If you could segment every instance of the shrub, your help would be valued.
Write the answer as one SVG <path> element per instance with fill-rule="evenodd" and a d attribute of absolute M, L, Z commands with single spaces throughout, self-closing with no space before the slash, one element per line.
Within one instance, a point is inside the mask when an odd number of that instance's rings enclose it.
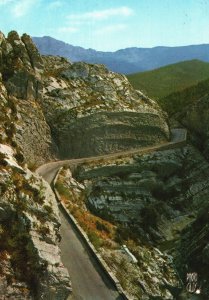
<path fill-rule="evenodd" d="M 19 153 L 15 154 L 16 161 L 17 160 L 19 163 L 23 163 L 24 161 L 24 157 L 22 153 Z"/>
<path fill-rule="evenodd" d="M 127 283 L 126 276 L 124 272 L 124 270 L 119 268 L 118 270 L 117 268 L 116 276 L 121 285 L 124 290 L 127 288 Z"/>
<path fill-rule="evenodd" d="M 0 163 L 2 166 L 6 166 L 7 164 L 6 160 L 5 162 L 6 155 L 5 154 L 0 152 Z"/>
<path fill-rule="evenodd" d="M 69 188 L 66 187 L 62 182 L 58 181 L 57 181 L 55 185 L 55 187 L 60 195 L 61 196 L 63 196 L 68 199 L 71 197 L 71 192 L 70 194 Z"/>
<path fill-rule="evenodd" d="M 44 205 L 43 207 L 47 212 L 48 214 L 52 214 L 53 210 L 52 210 L 51 206 L 47 205 Z"/>
<path fill-rule="evenodd" d="M 110 233 L 110 231 L 108 227 L 103 223 L 98 220 L 96 222 L 96 228 L 101 231 L 106 231 L 104 232 Z"/>
<path fill-rule="evenodd" d="M 142 223 L 145 228 L 148 227 L 155 227 L 157 226 L 158 216 L 159 218 L 158 213 L 156 209 L 153 205 L 150 205 L 150 206 L 142 208 L 141 212 L 142 216 Z"/>
<path fill-rule="evenodd" d="M 96 249 L 99 249 L 102 245 L 103 244 L 102 239 L 99 238 L 97 234 L 93 231 L 88 231 L 87 234 L 89 238 L 89 239 Z"/>
<path fill-rule="evenodd" d="M 6 133 L 9 138 L 12 138 L 16 131 L 16 129 L 14 123 L 9 123 L 11 124 L 6 124 L 7 128 L 6 129 Z"/>
<path fill-rule="evenodd" d="M 48 227 L 40 226 L 38 229 L 39 235 L 40 233 L 43 237 L 49 234 L 50 232 L 49 228 Z"/>

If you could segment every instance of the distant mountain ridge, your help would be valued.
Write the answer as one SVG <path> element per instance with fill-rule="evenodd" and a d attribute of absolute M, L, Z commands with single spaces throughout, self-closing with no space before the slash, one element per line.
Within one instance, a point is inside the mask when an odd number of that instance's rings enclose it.
<path fill-rule="evenodd" d="M 93 49 L 85 49 L 81 47 L 71 45 L 48 36 L 42 37 L 33 37 L 33 40 L 41 54 L 52 55 L 57 55 L 66 57 L 72 61 L 82 61 L 90 63 L 97 63 L 104 64 L 112 71 L 120 73 L 128 74 L 150 70 L 158 68 L 166 65 L 188 60 L 197 59 L 207 62 L 209 62 L 209 44 L 173 47 L 168 47 L 160 46 L 152 48 L 138 48 L 136 47 L 123 49 L 113 52 L 107 52 L 97 51 Z"/>

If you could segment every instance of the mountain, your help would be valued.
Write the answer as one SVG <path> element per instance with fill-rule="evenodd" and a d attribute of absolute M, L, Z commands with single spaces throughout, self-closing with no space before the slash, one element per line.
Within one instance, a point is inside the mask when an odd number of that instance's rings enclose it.
<path fill-rule="evenodd" d="M 56 202 L 55 195 L 47 182 L 33 171 L 35 166 L 47 163 L 44 167 L 47 176 L 54 176 L 58 166 L 64 166 L 56 176 L 57 180 L 56 186 L 67 214 L 72 213 L 75 219 L 74 224 L 79 224 L 85 232 L 81 234 L 91 241 L 89 254 L 94 268 L 92 244 L 96 247 L 97 260 L 103 258 L 111 271 L 111 277 L 120 283 L 130 299 L 190 299 L 194 295 L 188 294 L 186 278 L 197 271 L 202 298 L 208 300 L 209 292 L 209 218 L 209 164 L 205 155 L 208 145 L 208 105 L 207 86 L 202 85 L 204 97 L 198 100 L 198 90 L 193 104 L 189 104 L 190 112 L 179 105 L 178 116 L 182 115 L 189 130 L 191 141 L 199 134 L 200 141 L 204 143 L 203 151 L 187 142 L 185 136 L 186 130 L 181 128 L 170 130 L 169 117 L 158 104 L 133 87 L 124 75 L 111 72 L 103 65 L 90 64 L 83 62 L 70 62 L 65 58 L 57 56 L 42 56 L 27 34 L 20 36 L 13 30 L 6 37 L 0 32 L 0 295 L 0 299 L 18 299 L 37 300 L 41 299 L 64 300 L 72 293 L 70 279 L 77 283 L 79 295 L 81 288 L 79 271 L 83 273 L 83 269 L 79 267 L 75 277 L 65 256 L 71 256 L 69 249 L 73 249 L 76 257 L 73 261 L 74 267 L 81 265 L 80 258 L 75 250 L 73 242 L 60 231 L 61 218 L 59 212 L 60 203 Z M 62 262 L 59 246 L 60 237 L 65 241 L 64 255 Z M 124 251 L 124 243 L 137 259 L 136 265 L 130 260 L 130 252 Z M 95 280 L 86 270 L 84 278 Z M 65 158 L 72 158 L 66 162 L 55 161 Z M 184 138 L 177 139 L 183 131 Z"/>
<path fill-rule="evenodd" d="M 45 55 L 59 55 L 67 58 L 73 62 L 78 61 L 82 61 L 90 63 L 94 63 L 105 64 L 111 71 L 127 74 L 135 73 L 158 68 L 169 64 L 173 64 L 182 61 L 196 59 L 209 62 L 209 44 L 174 47 L 165 47 L 143 48 L 135 48 L 137 47 L 123 49 L 113 52 L 104 52 L 91 49 L 86 49 L 68 44 L 48 36 L 42 37 L 33 37 L 33 40 L 40 52 Z"/>
<path fill-rule="evenodd" d="M 93 156 L 162 143 L 168 141 L 170 134 L 165 114 L 155 102 L 146 97 L 140 92 L 134 90 L 125 76 L 120 74 L 114 74 L 102 65 L 91 65 L 81 62 L 71 63 L 63 57 L 41 56 L 29 36 L 25 34 L 21 37 L 13 30 L 6 37 L 0 32 L 0 188 L 0 299 L 43 299 L 62 300 L 66 299 L 71 291 L 69 276 L 61 261 L 59 245 L 60 235 L 59 231 L 60 219 L 58 208 L 55 197 L 49 185 L 35 173 L 31 172 L 36 167 L 46 162 L 60 158 L 72 158 Z"/>
<path fill-rule="evenodd" d="M 190 137 L 192 142 L 204 155 L 209 160 L 209 131 L 208 127 L 209 117 L 209 113 L 208 109 L 209 105 L 209 78 L 199 82 L 182 90 L 177 91 L 168 95 L 165 97 L 158 99 L 158 102 L 165 111 L 167 111 L 168 115 L 177 121 L 188 129 L 190 133 Z"/>
<path fill-rule="evenodd" d="M 208 63 L 196 60 L 192 60 L 171 65 L 154 70 L 130 75 L 127 76 L 129 80 L 135 88 L 144 91 L 149 96 L 157 100 L 160 105 L 168 114 L 170 118 L 172 117 L 185 127 L 192 133 L 191 138 L 194 145 L 201 150 L 201 151 L 208 159 L 209 143 L 208 121 L 209 93 L 209 65 Z"/>
<path fill-rule="evenodd" d="M 141 90 L 150 97 L 155 99 L 159 99 L 167 96 L 172 93 L 182 90 L 186 88 L 194 85 L 201 81 L 209 78 L 209 63 L 204 62 L 197 60 L 191 60 L 170 65 L 157 69 L 150 71 L 133 74 L 127 76 L 127 77 L 135 89 Z"/>

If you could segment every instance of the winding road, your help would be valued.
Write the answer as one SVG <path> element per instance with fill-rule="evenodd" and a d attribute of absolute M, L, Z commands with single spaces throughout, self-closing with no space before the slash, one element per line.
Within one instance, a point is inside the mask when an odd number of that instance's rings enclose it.
<path fill-rule="evenodd" d="M 64 265 L 68 270 L 71 278 L 73 293 L 73 299 L 78 300 L 119 300 L 124 299 L 119 294 L 116 288 L 98 264 L 89 251 L 72 224 L 70 222 L 62 209 L 60 207 L 61 225 L 61 232 L 62 240 L 60 245 L 61 251 L 61 257 Z M 186 143 L 187 130 L 183 129 L 173 129 L 171 133 L 171 141 L 160 145 L 138 149 L 130 150 L 113 154 L 109 154 L 100 156 L 77 159 L 66 160 L 53 162 L 43 165 L 35 171 L 44 178 L 50 184 L 51 184 L 59 168 L 63 166 L 77 166 L 85 162 L 98 161 L 101 159 L 111 159 L 118 158 L 122 156 L 125 157 L 134 154 L 145 154 L 154 151 L 175 148 Z"/>
<path fill-rule="evenodd" d="M 62 160 L 48 163 L 43 165 L 38 168 L 37 167 L 36 173 L 37 173 L 43 177 L 47 182 L 51 184 L 57 172 L 61 167 L 66 166 L 77 166 L 83 163 L 88 162 L 95 162 L 100 160 L 111 159 L 115 159 L 121 157 L 125 157 L 130 155 L 139 154 L 145 154 L 150 152 L 162 150 L 166 149 L 175 148 L 186 143 L 187 137 L 187 130 L 182 128 L 178 128 L 176 129 L 172 129 L 171 132 L 171 141 L 162 144 L 135 149 L 119 152 L 113 154 L 109 154 L 98 156 L 83 158 L 66 160 Z"/>

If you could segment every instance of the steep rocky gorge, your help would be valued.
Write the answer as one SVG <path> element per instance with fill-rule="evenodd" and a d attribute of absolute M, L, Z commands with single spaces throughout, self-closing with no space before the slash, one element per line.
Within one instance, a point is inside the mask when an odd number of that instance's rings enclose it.
<path fill-rule="evenodd" d="M 185 292 L 187 273 L 198 273 L 198 284 L 201 288 L 202 296 L 196 299 L 208 299 L 208 282 L 209 278 L 208 267 L 208 197 L 209 183 L 208 179 L 209 165 L 199 151 L 191 146 L 183 146 L 179 148 L 142 155 L 136 155 L 132 157 L 104 160 L 97 162 L 86 163 L 66 174 L 64 181 L 70 192 L 67 204 L 72 212 L 76 214 L 77 206 L 87 208 L 94 214 L 114 224 L 117 228 L 116 241 L 120 244 L 126 243 L 138 259 L 138 264 L 134 267 L 127 262 L 127 257 L 121 258 L 121 250 L 116 246 L 111 248 L 108 242 L 104 243 L 100 250 L 103 256 L 122 277 L 122 281 L 125 287 L 134 299 L 152 299 L 157 296 L 161 299 L 190 299 L 190 295 Z M 160 256 L 163 261 L 164 268 L 159 270 Z M 120 270 L 122 264 L 125 274 Z M 125 259 L 126 263 L 121 263 Z"/>
<path fill-rule="evenodd" d="M 191 141 L 200 149 L 207 159 L 209 158 L 208 154 L 209 146 L 209 129 L 208 125 L 209 117 L 209 109 L 208 111 L 209 104 L 209 100 L 208 91 L 209 87 L 208 83 L 205 89 L 205 96 L 201 97 L 202 98 L 196 99 L 192 105 L 185 106 L 184 110 L 183 110 L 178 113 L 176 117 L 184 126 L 188 128 L 191 134 Z"/>
<path fill-rule="evenodd" d="M 41 179 L 27 168 L 60 158 L 74 158 L 94 156 L 164 143 L 170 138 L 167 116 L 155 102 L 132 88 L 125 76 L 108 71 L 103 65 L 93 65 L 80 62 L 72 63 L 61 57 L 41 56 L 28 35 L 19 36 L 14 30 L 6 37 L 0 33 L 0 206 L 0 298 L 11 299 L 65 299 L 71 290 L 69 276 L 62 264 L 58 247 L 60 222 L 57 205 L 50 187 Z M 139 261 L 137 266 L 127 263 L 121 264 L 119 249 L 101 249 L 106 259 L 127 272 L 124 280 L 135 299 L 190 299 L 188 295 L 182 296 L 185 284 L 185 280 L 187 272 L 198 272 L 203 294 L 208 300 L 209 289 L 208 258 L 208 213 L 209 165 L 201 153 L 191 146 L 187 145 L 179 148 L 138 155 L 93 163 L 85 164 L 74 170 L 64 180 L 71 200 L 76 206 L 99 216 L 117 226 L 117 244 L 127 242 Z M 204 132 L 204 149 L 207 150 L 207 101 L 207 97 L 201 100 L 198 109 L 194 108 L 184 115 L 183 123 L 198 134 Z M 183 286 L 179 276 L 183 279 Z"/>
<path fill-rule="evenodd" d="M 25 34 L 21 39 L 16 32 L 11 32 L 7 39 L 1 34 L 1 62 L 0 67 L 4 84 L 10 97 L 18 99 L 16 106 L 19 121 L 17 141 L 23 148 L 28 160 L 35 160 L 39 152 L 39 160 L 44 157 L 47 161 L 56 151 L 57 145 L 61 157 L 87 156 L 117 151 L 162 142 L 169 138 L 169 130 L 166 121 L 166 117 L 157 104 L 132 88 L 125 76 L 109 72 L 104 66 L 81 63 L 72 64 L 63 58 L 55 57 L 41 57 L 30 38 Z"/>
<path fill-rule="evenodd" d="M 59 57 L 41 56 L 28 35 L 18 36 L 17 32 L 11 31 L 7 37 L 0 33 L 0 147 L 0 191 L 1 195 L 0 212 L 0 298 L 11 299 L 65 299 L 71 290 L 69 276 L 60 259 L 60 252 L 58 247 L 60 222 L 56 201 L 49 186 L 41 179 L 28 169 L 59 157 L 84 157 L 160 143 L 169 140 L 169 129 L 167 123 L 166 116 L 156 103 L 133 89 L 124 76 L 110 72 L 103 65 L 92 65 L 81 63 L 72 64 L 64 58 Z"/>

